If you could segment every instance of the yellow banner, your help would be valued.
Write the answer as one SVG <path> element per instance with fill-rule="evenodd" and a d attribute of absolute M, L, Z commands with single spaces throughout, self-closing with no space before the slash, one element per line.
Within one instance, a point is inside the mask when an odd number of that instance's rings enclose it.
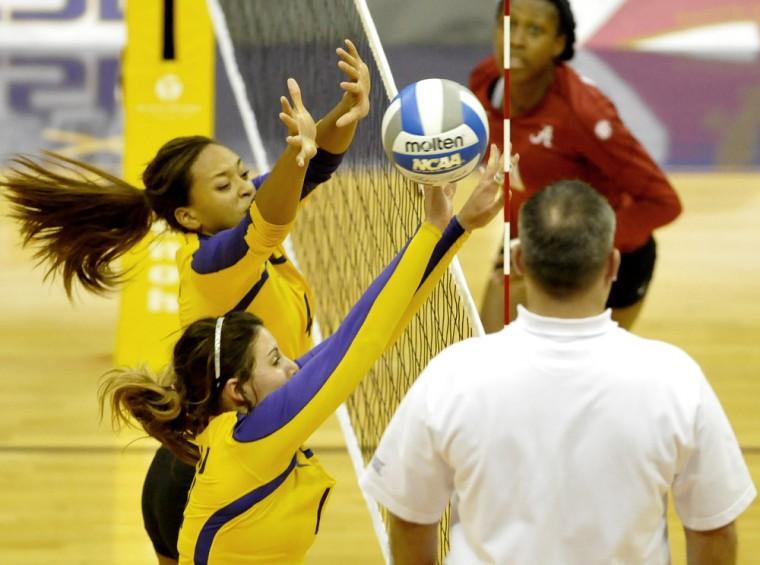
<path fill-rule="evenodd" d="M 214 38 L 205 0 L 129 0 L 126 11 L 127 25 L 127 44 L 122 63 L 125 114 L 124 153 L 124 179 L 141 187 L 141 176 L 145 167 L 164 143 L 177 136 L 198 135 L 213 136 L 214 72 Z M 169 362 L 171 350 L 178 336 L 178 274 L 175 263 L 175 254 L 180 244 L 180 236 L 173 233 L 162 235 L 163 225 L 158 223 L 149 237 L 123 259 L 123 267 L 133 269 L 130 281 L 122 290 L 115 356 L 116 365 L 135 365 L 146 363 L 155 370 Z"/>

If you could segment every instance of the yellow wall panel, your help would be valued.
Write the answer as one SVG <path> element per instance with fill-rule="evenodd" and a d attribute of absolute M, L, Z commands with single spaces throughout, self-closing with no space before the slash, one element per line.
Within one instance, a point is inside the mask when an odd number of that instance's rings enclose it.
<path fill-rule="evenodd" d="M 190 135 L 213 136 L 214 72 L 214 38 L 205 0 L 129 0 L 127 7 L 127 43 L 122 66 L 125 111 L 124 174 L 126 180 L 140 187 L 142 172 L 161 146 L 172 138 Z M 179 326 L 177 310 L 178 276 L 174 258 L 181 239 L 176 233 L 163 234 L 164 226 L 159 222 L 147 239 L 123 259 L 123 267 L 132 268 L 132 281 L 122 291 L 116 344 L 115 363 L 130 365 L 146 363 L 155 369 L 167 363 Z"/>

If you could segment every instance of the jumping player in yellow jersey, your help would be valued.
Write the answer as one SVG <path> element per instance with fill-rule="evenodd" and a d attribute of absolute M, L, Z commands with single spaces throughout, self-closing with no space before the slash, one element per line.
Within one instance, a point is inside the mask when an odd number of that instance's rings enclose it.
<path fill-rule="evenodd" d="M 346 77 L 340 101 L 316 125 L 301 99 L 301 92 L 295 80 L 287 81 L 291 102 L 282 97 L 280 118 L 288 129 L 287 146 L 269 173 L 250 181 L 249 172 L 235 153 L 205 136 L 176 138 L 163 145 L 142 175 L 145 191 L 86 163 L 49 153 L 47 162 L 18 156 L 10 173 L 0 180 L 0 188 L 9 200 L 26 242 L 37 249 L 37 257 L 48 264 L 48 274 L 59 274 L 70 296 L 76 279 L 89 291 L 103 292 L 115 287 L 124 279 L 124 274 L 112 269 L 112 262 L 145 238 L 155 220 L 162 220 L 173 230 L 183 233 L 186 241 L 177 258 L 180 274 L 180 321 L 184 327 L 198 318 L 245 310 L 261 316 L 288 356 L 299 357 L 311 347 L 310 289 L 301 274 L 291 265 L 281 246 L 296 215 L 300 201 L 335 171 L 353 139 L 358 122 L 369 113 L 370 73 L 353 43 L 346 39 L 345 48 L 337 48 L 338 66 Z M 160 563 L 173 563 L 177 557 L 176 540 L 194 468 L 178 461 L 165 449 L 159 449 L 148 472 L 143 493 L 143 518 Z"/>
<path fill-rule="evenodd" d="M 183 326 L 205 315 L 218 315 L 234 309 L 248 309 L 265 318 L 289 355 L 296 356 L 308 350 L 310 322 L 307 285 L 288 263 L 279 245 L 291 227 L 301 200 L 333 174 L 353 140 L 358 122 L 369 113 L 370 74 L 354 44 L 346 39 L 346 48 L 337 48 L 338 66 L 348 79 L 340 84 L 344 96 L 316 125 L 302 101 L 300 89 L 294 78 L 287 81 L 292 102 L 282 96 L 280 118 L 288 129 L 287 146 L 269 173 L 250 181 L 249 171 L 234 152 L 209 138 L 198 136 L 176 138 L 163 145 L 143 173 L 144 191 L 87 163 L 53 154 L 41 161 L 18 155 L 6 178 L 0 178 L 0 188 L 12 205 L 12 214 L 20 223 L 26 244 L 36 247 L 38 257 L 48 265 L 48 274 L 60 274 L 69 295 L 76 279 L 89 291 L 104 292 L 119 285 L 125 274 L 113 270 L 112 263 L 144 238 L 155 220 L 162 220 L 173 230 L 185 234 L 186 244 L 177 257 L 181 273 L 180 317 Z M 280 334 L 277 322 L 261 310 L 273 306 L 280 316 L 288 316 L 287 330 Z"/>
<path fill-rule="evenodd" d="M 239 311 L 215 318 L 203 318 L 190 325 L 176 344 L 171 369 L 160 383 L 146 370 L 118 369 L 107 374 L 100 390 L 101 407 L 110 404 L 115 422 L 129 423 L 134 417 L 144 429 L 185 461 L 196 463 L 196 473 L 179 539 L 180 563 L 235 565 L 239 563 L 301 564 L 319 528 L 320 517 L 334 482 L 311 451 L 302 445 L 318 426 L 344 401 L 378 358 L 394 340 L 432 290 L 468 232 L 487 224 L 503 207 L 503 190 L 497 180 L 503 165 L 497 148 L 493 147 L 491 157 L 479 183 L 456 217 L 452 217 L 453 187 L 425 187 L 426 220 L 411 240 L 372 284 L 331 337 L 294 362 L 281 352 L 278 342 L 257 317 Z"/>

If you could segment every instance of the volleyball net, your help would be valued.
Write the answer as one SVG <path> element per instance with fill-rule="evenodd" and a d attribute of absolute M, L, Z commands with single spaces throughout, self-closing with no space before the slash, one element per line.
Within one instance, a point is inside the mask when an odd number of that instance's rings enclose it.
<path fill-rule="evenodd" d="M 309 281 L 316 296 L 315 314 L 323 338 L 331 334 L 364 290 L 414 232 L 422 218 L 422 198 L 417 186 L 399 175 L 386 159 L 381 142 L 381 120 L 389 99 L 396 95 L 396 86 L 364 0 L 208 0 L 220 51 L 240 110 L 257 169 L 264 172 L 284 148 L 284 129 L 278 118 L 280 96 L 284 93 L 287 77 L 295 77 L 300 84 L 305 104 L 315 118 L 325 114 L 338 100 L 342 93 L 337 85 L 344 79 L 336 64 L 335 50 L 346 37 L 352 39 L 369 68 L 372 76 L 371 113 L 361 122 L 354 142 L 337 173 L 302 206 L 291 238 L 296 262 Z M 456 262 L 393 348 L 379 361 L 338 414 L 355 468 L 359 471 L 369 461 L 398 404 L 429 360 L 445 347 L 481 331 L 476 309 Z M 387 535 L 375 502 L 368 501 L 380 543 L 387 555 Z M 439 552 L 441 559 L 448 548 L 448 512 L 442 521 Z"/>

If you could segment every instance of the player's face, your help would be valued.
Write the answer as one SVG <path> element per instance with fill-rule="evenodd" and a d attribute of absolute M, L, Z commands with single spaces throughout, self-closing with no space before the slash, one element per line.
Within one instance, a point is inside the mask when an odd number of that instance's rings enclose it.
<path fill-rule="evenodd" d="M 268 330 L 262 327 L 253 345 L 255 360 L 253 378 L 246 386 L 252 386 L 255 393 L 255 398 L 260 402 L 267 396 L 285 384 L 298 370 L 296 363 L 283 355 L 279 350 L 276 340 Z"/>
<path fill-rule="evenodd" d="M 553 65 L 555 58 L 561 54 L 564 48 L 565 40 L 564 36 L 558 35 L 559 29 L 559 15 L 555 6 L 546 0 L 513 0 L 511 4 L 510 23 L 510 80 L 519 81 L 532 78 L 545 72 L 547 68 Z"/>
<path fill-rule="evenodd" d="M 200 225 L 196 231 L 210 235 L 235 226 L 242 220 L 250 206 L 256 191 L 249 179 L 249 171 L 242 162 L 238 155 L 222 145 L 210 144 L 201 151 L 190 170 L 192 180 L 189 198 L 190 204 L 187 208 L 191 210 Z"/>

